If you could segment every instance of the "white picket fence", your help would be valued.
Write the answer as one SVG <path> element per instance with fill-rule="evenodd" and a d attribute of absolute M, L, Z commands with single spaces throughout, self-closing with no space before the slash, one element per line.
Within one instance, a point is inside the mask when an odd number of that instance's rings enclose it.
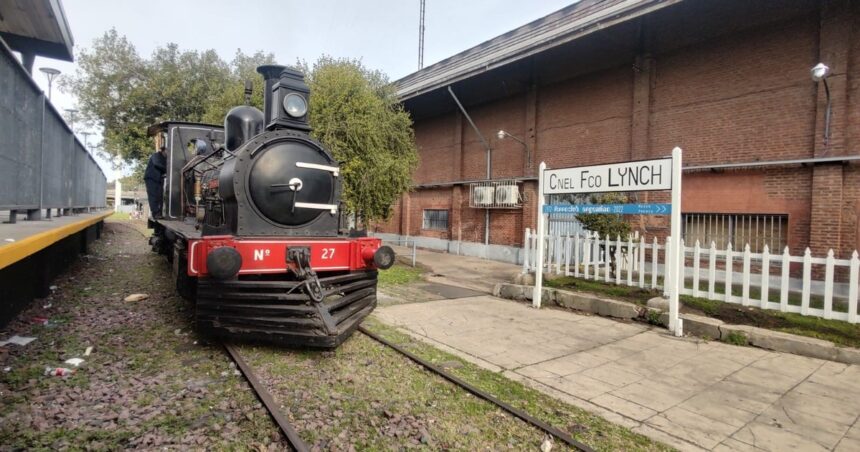
<path fill-rule="evenodd" d="M 682 239 L 681 244 L 685 251 L 684 282 L 681 294 L 769 309 L 858 323 L 858 282 L 860 278 L 860 258 L 855 250 L 850 259 L 836 259 L 831 249 L 825 257 L 813 257 L 808 247 L 803 256 L 791 256 L 787 246 L 781 254 L 771 254 L 766 245 L 759 254 L 751 252 L 748 243 L 741 252 L 733 250 L 731 244 L 719 251 L 713 242 L 705 249 L 697 242 L 691 247 L 686 247 Z M 666 256 L 671 250 L 667 242 L 660 244 L 655 236 L 650 241 L 635 234 L 626 240 L 602 238 L 588 231 L 584 234 L 545 236 L 544 272 L 645 288 L 666 290 L 663 282 L 675 276 L 666 272 Z M 536 258 L 537 235 L 526 228 L 524 244 L 523 272 L 533 272 L 537 268 Z M 791 263 L 802 264 L 802 278 L 794 278 L 790 275 Z M 835 275 L 840 267 L 847 269 L 848 283 L 836 282 Z M 617 270 L 613 275 L 607 253 L 614 249 Z M 823 279 L 813 279 L 813 266 L 824 266 Z M 725 289 L 740 285 L 740 295 Z"/>

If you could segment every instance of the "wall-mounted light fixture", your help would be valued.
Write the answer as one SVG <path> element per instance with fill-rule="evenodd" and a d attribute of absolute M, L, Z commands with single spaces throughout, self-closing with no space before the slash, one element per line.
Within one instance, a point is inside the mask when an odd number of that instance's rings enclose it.
<path fill-rule="evenodd" d="M 827 79 L 831 72 L 830 68 L 826 65 L 822 63 L 819 63 L 810 70 L 813 82 L 823 82 L 826 95 L 826 103 L 824 133 L 824 138 L 823 143 L 826 153 L 830 135 L 830 127 L 832 110 L 831 105 L 831 96 Z"/>
<path fill-rule="evenodd" d="M 496 135 L 499 140 L 503 140 L 507 137 L 512 139 L 520 143 L 524 146 L 527 154 L 527 166 L 530 167 L 532 166 L 530 151 L 529 147 L 525 141 L 509 133 L 504 130 L 499 130 Z"/>

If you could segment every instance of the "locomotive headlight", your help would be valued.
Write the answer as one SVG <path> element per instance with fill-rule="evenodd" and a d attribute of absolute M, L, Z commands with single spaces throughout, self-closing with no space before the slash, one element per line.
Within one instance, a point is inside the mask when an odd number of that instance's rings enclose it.
<path fill-rule="evenodd" d="M 307 103 L 304 97 L 295 93 L 290 93 L 284 98 L 283 103 L 284 110 L 292 117 L 297 118 L 304 116 L 307 112 Z"/>

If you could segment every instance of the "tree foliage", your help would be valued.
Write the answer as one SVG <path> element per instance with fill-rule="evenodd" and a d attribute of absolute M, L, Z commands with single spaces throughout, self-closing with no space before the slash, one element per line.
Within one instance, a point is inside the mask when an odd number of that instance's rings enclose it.
<path fill-rule="evenodd" d="M 620 235 L 621 239 L 627 239 L 631 231 L 631 227 L 622 214 L 577 214 L 576 218 L 586 229 L 598 233 L 601 238 L 608 237 L 613 240 Z M 627 197 L 623 193 L 609 193 L 590 195 L 590 202 L 593 204 L 622 204 L 627 202 Z"/>
<path fill-rule="evenodd" d="M 112 29 L 96 40 L 90 48 L 80 51 L 77 57 L 78 69 L 74 76 L 63 80 L 60 87 L 78 97 L 79 119 L 103 128 L 105 152 L 131 163 L 144 161 L 152 151 L 152 141 L 145 135 L 148 126 L 163 120 L 177 120 L 220 124 L 228 109 L 243 102 L 244 79 L 249 78 L 255 82 L 257 105 L 262 106 L 262 78 L 252 70 L 259 64 L 267 64 L 273 61 L 273 55 L 260 52 L 248 56 L 239 50 L 230 64 L 223 61 L 214 50 L 198 51 L 182 50 L 174 43 L 156 48 L 149 58 L 141 57 L 129 40 Z"/>
<path fill-rule="evenodd" d="M 344 183 L 344 200 L 347 211 L 356 213 L 364 222 L 389 218 L 391 206 L 400 195 L 411 187 L 412 174 L 417 165 L 418 159 L 411 118 L 398 101 L 394 88 L 383 73 L 365 68 L 359 60 L 339 59 L 323 56 L 310 67 L 303 65 L 311 91 L 310 108 L 310 119 L 314 137 L 324 143 L 341 163 L 341 172 Z"/>

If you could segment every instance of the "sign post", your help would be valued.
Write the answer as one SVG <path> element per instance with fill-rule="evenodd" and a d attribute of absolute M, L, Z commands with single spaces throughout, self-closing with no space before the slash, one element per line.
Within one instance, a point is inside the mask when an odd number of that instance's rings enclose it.
<path fill-rule="evenodd" d="M 679 299 L 680 291 L 683 286 L 684 276 L 683 272 L 684 252 L 681 246 L 681 195 L 682 173 L 682 152 L 679 147 L 675 147 L 672 152 L 672 177 L 673 181 L 671 195 L 672 209 L 670 218 L 671 222 L 670 230 L 671 238 L 672 261 L 671 265 L 672 273 L 669 306 L 669 329 L 677 336 L 683 336 L 683 326 L 679 314 Z M 664 284 L 667 283 L 664 278 Z"/>
<path fill-rule="evenodd" d="M 532 299 L 534 308 L 541 308 L 546 225 L 546 216 L 550 213 L 588 213 L 621 214 L 670 215 L 671 223 L 671 235 L 669 245 L 671 253 L 667 255 L 666 270 L 671 277 L 664 280 L 668 287 L 670 295 L 669 306 L 669 329 L 677 336 L 682 336 L 682 323 L 679 317 L 679 296 L 683 281 L 682 267 L 683 251 L 680 246 L 681 224 L 681 185 L 682 151 L 678 146 L 672 150 L 672 156 L 667 158 L 570 168 L 547 170 L 544 161 L 539 165 L 536 264 L 535 285 Z M 671 204 L 562 205 L 545 205 L 545 196 L 549 194 L 565 194 L 646 191 L 671 190 Z"/>
<path fill-rule="evenodd" d="M 546 166 L 545 162 L 541 162 L 539 166 L 539 179 L 538 183 L 539 187 L 537 228 L 538 232 L 536 246 L 536 251 L 535 262 L 536 270 L 535 283 L 533 297 L 533 307 L 537 308 L 541 308 L 542 282 L 543 276 L 544 254 L 545 243 L 546 215 L 543 211 L 545 203 L 545 197 L 543 189 Z"/>

